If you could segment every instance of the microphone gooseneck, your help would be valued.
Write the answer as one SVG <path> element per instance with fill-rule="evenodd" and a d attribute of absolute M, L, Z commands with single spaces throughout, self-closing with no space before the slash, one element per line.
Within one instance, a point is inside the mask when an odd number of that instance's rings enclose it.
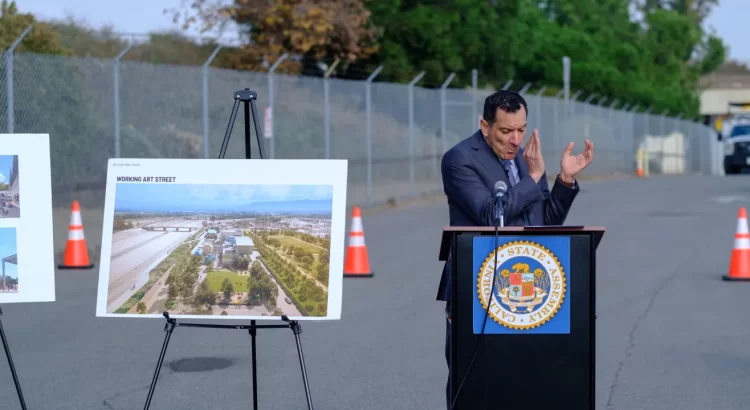
<path fill-rule="evenodd" d="M 482 329 L 480 333 L 471 359 L 463 376 L 452 402 L 450 409 L 454 409 L 461 390 L 477 355 L 483 339 L 487 322 L 489 311 L 494 295 L 498 269 L 497 263 L 498 255 L 497 249 L 499 240 L 499 227 L 503 226 L 502 199 L 507 190 L 507 184 L 502 181 L 497 181 L 494 186 L 495 204 L 495 222 L 494 245 L 493 251 L 494 253 L 493 277 L 491 289 L 487 306 L 485 311 Z"/>
<path fill-rule="evenodd" d="M 503 181 L 497 181 L 494 186 L 495 202 L 495 226 L 504 226 L 503 221 L 503 212 L 502 199 L 507 190 L 507 184 Z"/>

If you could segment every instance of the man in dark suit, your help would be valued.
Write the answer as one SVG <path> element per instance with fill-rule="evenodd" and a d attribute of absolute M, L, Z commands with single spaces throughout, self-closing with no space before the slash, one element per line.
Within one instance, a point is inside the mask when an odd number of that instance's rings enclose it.
<path fill-rule="evenodd" d="M 527 226 L 562 225 L 580 189 L 575 177 L 593 161 L 593 144 L 586 139 L 584 152 L 576 156 L 572 156 L 573 142 L 569 143 L 563 153 L 558 174 L 550 192 L 537 130 L 533 132 L 525 147 L 521 148 L 526 132 L 528 110 L 526 102 L 520 94 L 509 91 L 499 91 L 486 98 L 479 130 L 447 151 L 442 160 L 442 174 L 444 191 L 447 196 L 451 226 L 494 226 L 495 204 L 493 188 L 498 179 L 504 181 L 508 187 L 502 203 L 505 226 Z M 445 353 L 450 372 L 450 302 L 451 286 L 450 257 L 444 267 L 438 293 L 437 300 L 446 301 L 446 330 Z M 450 409 L 450 391 L 446 385 L 446 398 Z"/>

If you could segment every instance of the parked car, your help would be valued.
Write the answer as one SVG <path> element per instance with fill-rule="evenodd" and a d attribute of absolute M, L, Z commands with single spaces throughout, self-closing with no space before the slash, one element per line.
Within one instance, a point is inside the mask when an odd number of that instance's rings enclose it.
<path fill-rule="evenodd" d="M 724 146 L 724 170 L 727 175 L 740 173 L 745 168 L 750 167 L 750 121 L 747 123 L 741 123 L 733 124 L 725 140 L 723 138 Z"/>

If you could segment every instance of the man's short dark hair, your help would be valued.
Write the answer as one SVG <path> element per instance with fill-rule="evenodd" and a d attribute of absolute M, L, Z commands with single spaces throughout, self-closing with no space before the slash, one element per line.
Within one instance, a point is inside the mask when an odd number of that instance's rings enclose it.
<path fill-rule="evenodd" d="M 505 112 L 511 113 L 515 113 L 523 107 L 528 117 L 528 112 L 527 103 L 521 95 L 515 92 L 506 90 L 501 90 L 492 94 L 485 99 L 483 114 L 483 119 L 491 125 L 495 122 L 497 114 L 497 110 L 500 109 Z"/>

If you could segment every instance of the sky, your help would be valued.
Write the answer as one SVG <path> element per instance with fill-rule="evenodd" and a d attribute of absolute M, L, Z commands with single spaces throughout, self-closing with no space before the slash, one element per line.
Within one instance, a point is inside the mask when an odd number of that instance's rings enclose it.
<path fill-rule="evenodd" d="M 184 4 L 182 0 L 15 0 L 20 12 L 30 12 L 42 20 L 55 19 L 64 19 L 69 16 L 86 21 L 90 26 L 97 28 L 107 25 L 114 26 L 114 31 L 124 34 L 146 34 L 153 31 L 176 30 L 182 31 L 181 27 L 173 23 L 171 14 L 165 14 L 163 10 L 179 8 Z M 186 31 L 186 34 L 197 37 L 202 35 L 197 28 Z M 203 36 L 213 37 L 216 33 L 203 34 Z M 225 35 L 221 38 L 229 38 L 235 36 Z"/>
<path fill-rule="evenodd" d="M 129 209 L 161 211 L 168 210 L 180 211 L 222 209 L 242 211 L 241 207 L 252 203 L 303 200 L 321 200 L 332 201 L 333 195 L 333 187 L 328 185 L 215 185 L 129 183 L 117 184 L 115 204 L 115 210 Z"/>
<path fill-rule="evenodd" d="M 6 184 L 9 183 L 10 176 L 10 172 L 12 167 L 13 156 L 9 155 L 0 155 L 0 183 Z"/>
<path fill-rule="evenodd" d="M 62 19 L 69 15 L 84 19 L 96 28 L 108 24 L 114 25 L 115 31 L 123 33 L 139 33 L 143 34 L 156 30 L 178 28 L 173 25 L 171 16 L 163 13 L 163 9 L 174 8 L 183 4 L 181 0 L 16 0 L 21 12 L 29 12 L 44 18 Z M 715 8 L 705 23 L 706 28 L 713 27 L 717 33 L 730 47 L 730 58 L 744 62 L 750 62 L 750 42 L 746 41 L 747 37 L 746 25 L 750 11 L 750 0 L 719 0 L 719 6 Z M 198 35 L 197 31 L 193 31 L 188 34 Z"/>
<path fill-rule="evenodd" d="M 0 228 L 0 261 L 7 256 L 15 255 L 17 253 L 16 246 L 16 235 L 15 228 Z M 5 263 L 5 274 L 14 278 L 18 278 L 17 270 L 15 264 Z M 0 276 L 2 273 L 0 265 Z"/>

